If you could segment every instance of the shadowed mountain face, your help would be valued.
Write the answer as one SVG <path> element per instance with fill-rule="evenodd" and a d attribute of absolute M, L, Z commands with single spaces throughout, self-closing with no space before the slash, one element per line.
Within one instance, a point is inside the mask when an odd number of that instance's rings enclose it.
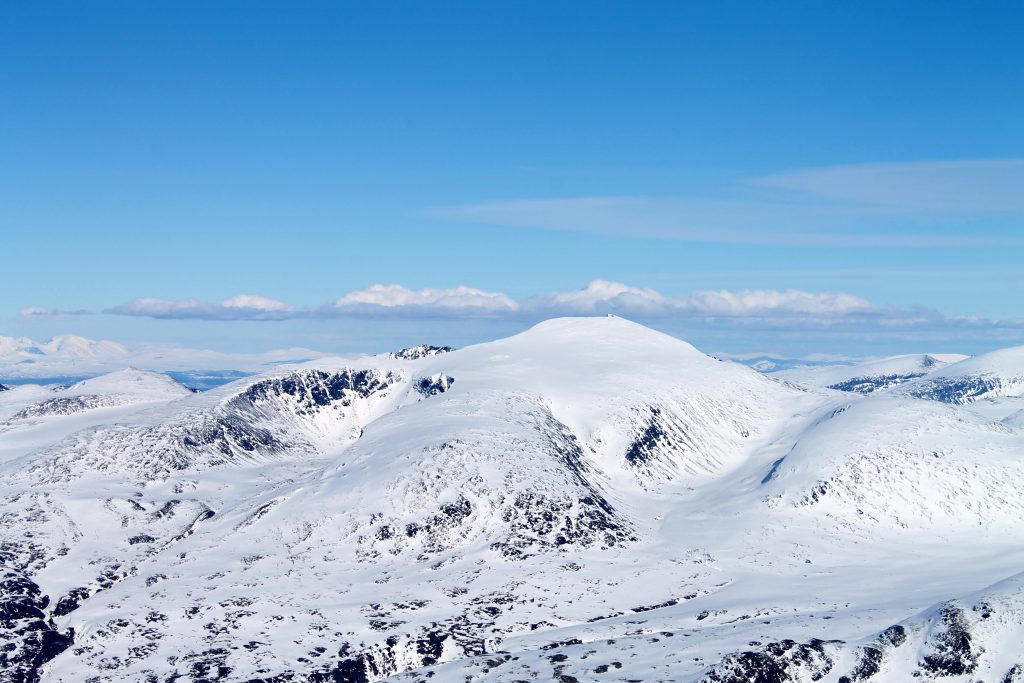
<path fill-rule="evenodd" d="M 286 368 L 197 394 L 164 377 L 129 370 L 64 388 L 16 387 L 0 396 L 0 629 L 2 670 L 12 681 L 375 681 L 664 680 L 726 683 L 808 681 L 1017 681 L 1024 677 L 1019 643 L 1024 642 L 1024 503 L 1024 444 L 1015 350 L 972 359 L 904 357 L 826 376 L 771 377 L 705 356 L 688 344 L 617 318 L 553 319 L 515 337 L 458 350 L 425 345 L 374 358 L 324 360 Z"/>

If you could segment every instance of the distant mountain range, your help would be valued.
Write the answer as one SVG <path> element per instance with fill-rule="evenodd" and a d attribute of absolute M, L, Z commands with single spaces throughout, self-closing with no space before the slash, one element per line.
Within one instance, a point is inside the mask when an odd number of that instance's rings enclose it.
<path fill-rule="evenodd" d="M 324 353 L 301 348 L 282 349 L 263 353 L 245 353 L 231 354 L 177 346 L 148 344 L 130 348 L 113 341 L 93 340 L 66 334 L 41 343 L 30 339 L 0 336 L 0 380 L 8 384 L 73 382 L 131 367 L 167 372 L 191 385 L 206 388 L 265 370 L 269 366 L 287 362 L 298 362 L 324 356 Z"/>
<path fill-rule="evenodd" d="M 920 681 L 1021 683 L 1024 671 L 1024 346 L 972 358 L 927 354 L 765 373 L 705 355 L 689 344 L 619 318 L 555 318 L 511 338 L 459 349 L 426 345 L 366 358 L 327 358 L 274 369 L 199 393 L 163 374 L 129 369 L 62 386 L 18 385 L 0 393 L 0 669 L 9 681 L 316 681 L 691 681 L 705 683 Z M 107 358 L 117 350 L 63 337 L 41 353 Z M 3 344 L 3 359 L 36 355 L 17 339 Z"/>

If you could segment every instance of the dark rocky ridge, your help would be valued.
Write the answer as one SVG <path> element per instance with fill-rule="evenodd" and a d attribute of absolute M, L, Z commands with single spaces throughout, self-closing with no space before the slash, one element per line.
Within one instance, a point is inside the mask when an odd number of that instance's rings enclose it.
<path fill-rule="evenodd" d="M 4 567 L 0 572 L 0 642 L 4 643 L 0 649 L 0 670 L 3 680 L 12 683 L 35 683 L 40 680 L 40 669 L 48 662 L 69 647 L 73 641 L 74 631 L 60 632 L 46 613 L 50 600 L 48 596 L 43 595 L 38 585 L 22 573 L 9 567 Z M 5 555 L 2 559 L 6 565 L 8 559 Z"/>
<path fill-rule="evenodd" d="M 922 381 L 910 386 L 907 391 L 908 395 L 917 398 L 937 401 L 955 405 L 963 405 L 979 399 L 999 390 L 1005 383 L 1000 377 L 979 375 L 979 376 L 940 378 Z M 1024 377 L 1017 381 L 1024 382 Z"/>
<path fill-rule="evenodd" d="M 593 482 L 593 474 L 577 438 L 568 427 L 549 415 L 547 421 L 537 427 L 547 443 L 546 451 L 553 455 L 582 494 L 575 499 L 553 498 L 539 492 L 522 492 L 503 509 L 502 518 L 509 527 L 510 534 L 508 539 L 492 545 L 507 557 L 514 558 L 522 557 L 532 545 L 546 548 L 566 546 L 610 548 L 636 539 L 633 529 L 616 511 Z"/>
<path fill-rule="evenodd" d="M 381 392 L 400 381 L 401 377 L 394 373 L 382 373 L 372 370 L 358 370 L 347 368 L 333 373 L 320 370 L 297 371 L 283 377 L 272 378 L 254 383 L 228 404 L 229 411 L 241 409 L 245 406 L 256 406 L 276 398 L 289 398 L 300 414 L 308 414 L 322 408 L 333 405 L 348 407 L 356 400 Z"/>
<path fill-rule="evenodd" d="M 388 354 L 389 358 L 404 360 L 416 360 L 454 351 L 455 348 L 447 346 L 435 346 L 424 344 L 406 348 Z"/>
<path fill-rule="evenodd" d="M 81 395 L 83 396 L 55 397 L 23 408 L 11 417 L 10 421 L 57 415 L 70 415 L 79 413 L 95 408 L 115 405 L 119 403 L 111 397 L 106 397 L 94 395 Z"/>
<path fill-rule="evenodd" d="M 808 677 L 815 681 L 820 680 L 832 670 L 840 641 L 826 641 L 814 639 L 802 644 L 789 639 L 769 644 L 758 650 L 747 651 L 731 655 L 715 666 L 704 676 L 701 683 L 794 683 Z"/>
<path fill-rule="evenodd" d="M 215 409 L 189 413 L 173 422 L 152 426 L 130 426 L 112 425 L 82 432 L 55 449 L 59 454 L 55 459 L 42 461 L 32 467 L 34 472 L 48 471 L 50 479 L 70 479 L 82 475 L 84 471 L 127 470 L 147 479 L 161 477 L 198 466 L 217 467 L 271 457 L 309 457 L 316 454 L 316 446 L 298 429 L 288 429 L 288 425 L 326 410 L 334 410 L 343 415 L 357 401 L 385 395 L 404 380 L 399 373 L 347 368 L 335 372 L 304 370 L 256 382 Z M 451 377 L 435 383 L 429 382 L 426 388 L 436 394 L 447 390 Z"/>
<path fill-rule="evenodd" d="M 904 644 L 907 638 L 906 629 L 901 625 L 893 625 L 882 632 L 872 644 L 856 648 L 856 664 L 849 674 L 839 677 L 839 683 L 856 683 L 869 679 L 881 671 L 884 658 L 889 651 Z"/>
<path fill-rule="evenodd" d="M 861 393 L 865 394 L 887 389 L 925 376 L 925 373 L 910 373 L 908 374 L 895 374 L 852 378 L 829 386 L 826 388 L 842 391 Z"/>
<path fill-rule="evenodd" d="M 930 635 L 927 639 L 919 665 L 923 671 L 932 676 L 960 676 L 975 673 L 983 649 L 975 641 L 969 624 L 963 609 L 953 603 L 948 603 L 940 608 Z M 981 612 L 981 619 L 988 619 L 991 615 L 991 609 L 983 608 Z"/>
<path fill-rule="evenodd" d="M 456 380 L 449 375 L 439 374 L 434 376 L 421 378 L 415 383 L 416 390 L 425 397 L 433 396 L 447 391 Z"/>

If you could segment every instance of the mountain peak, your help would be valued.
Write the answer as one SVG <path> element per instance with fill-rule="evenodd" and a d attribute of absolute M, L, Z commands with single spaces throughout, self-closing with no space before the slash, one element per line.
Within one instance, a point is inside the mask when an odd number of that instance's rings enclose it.
<path fill-rule="evenodd" d="M 600 346 L 617 345 L 622 350 L 656 347 L 677 352 L 689 352 L 705 355 L 689 343 L 641 324 L 616 315 L 561 317 L 549 319 L 538 323 L 522 333 L 498 342 L 507 342 L 518 341 L 547 344 L 555 346 L 592 343 Z"/>

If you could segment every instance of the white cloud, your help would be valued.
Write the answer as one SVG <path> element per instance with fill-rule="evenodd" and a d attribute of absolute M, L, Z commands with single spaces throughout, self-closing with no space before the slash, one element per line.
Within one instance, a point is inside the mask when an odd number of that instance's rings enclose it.
<path fill-rule="evenodd" d="M 830 316 L 870 313 L 877 310 L 871 303 L 861 297 L 841 292 L 809 292 L 797 290 L 748 290 L 736 291 L 721 290 L 694 292 L 679 299 L 682 308 L 709 315 L 741 316 L 748 315 L 765 315 L 779 312 L 799 314 Z"/>
<path fill-rule="evenodd" d="M 528 308 L 542 312 L 582 314 L 595 314 L 617 312 L 624 315 L 635 314 L 649 314 L 660 315 L 674 308 L 674 302 L 653 289 L 632 287 L 621 283 L 602 280 L 593 280 L 584 289 L 537 297 L 529 302 Z"/>
<path fill-rule="evenodd" d="M 256 295 L 251 295 L 243 294 L 232 297 L 221 302 L 221 306 L 227 309 L 240 309 L 264 311 L 291 311 L 292 307 L 282 302 Z"/>
<path fill-rule="evenodd" d="M 696 291 L 676 296 L 667 296 L 648 288 L 638 288 L 615 282 L 596 280 L 579 290 L 536 297 L 525 304 L 526 309 L 540 313 L 559 314 L 593 314 L 614 313 L 644 317 L 756 317 L 786 315 L 806 315 L 832 318 L 846 315 L 875 313 L 877 309 L 866 299 L 842 292 L 809 292 L 797 290 L 784 290 Z"/>
<path fill-rule="evenodd" d="M 464 286 L 442 289 L 428 289 L 412 290 L 402 286 L 376 284 L 364 289 L 348 293 L 336 300 L 332 306 L 320 310 L 325 313 L 363 315 L 425 314 L 430 315 L 488 315 L 514 313 L 521 308 L 517 302 L 503 293 L 486 291 Z"/>
<path fill-rule="evenodd" d="M 331 304 L 318 307 L 296 307 L 283 302 L 251 294 L 238 295 L 217 303 L 202 302 L 194 299 L 172 300 L 145 297 L 105 310 L 110 314 L 168 319 L 244 320 L 280 320 L 300 318 L 365 317 L 460 317 L 504 315 L 519 312 L 520 304 L 503 293 L 486 291 L 466 286 L 459 286 L 451 288 L 414 290 L 398 285 L 375 284 L 367 288 L 346 293 Z"/>
<path fill-rule="evenodd" d="M 874 311 L 874 307 L 864 299 L 847 293 L 788 290 L 697 291 L 675 296 L 665 295 L 655 290 L 604 280 L 594 280 L 582 289 L 541 295 L 517 300 L 503 293 L 462 286 L 449 288 L 412 290 L 403 286 L 378 284 L 344 294 L 331 304 L 315 308 L 301 308 L 255 295 L 239 295 L 218 303 L 206 303 L 191 299 L 171 301 L 153 298 L 140 298 L 110 309 L 107 313 L 158 318 L 234 320 L 277 320 L 297 318 L 364 317 L 443 317 L 506 316 L 535 318 L 562 315 L 590 315 L 612 313 L 635 317 L 752 316 L 794 314 L 832 317 Z"/>
<path fill-rule="evenodd" d="M 217 303 L 206 303 L 193 299 L 170 300 L 148 297 L 139 298 L 127 303 L 119 305 L 105 311 L 112 314 L 167 319 L 251 320 L 278 320 L 291 317 L 295 311 L 293 307 L 282 302 L 256 295 L 241 294 Z"/>

